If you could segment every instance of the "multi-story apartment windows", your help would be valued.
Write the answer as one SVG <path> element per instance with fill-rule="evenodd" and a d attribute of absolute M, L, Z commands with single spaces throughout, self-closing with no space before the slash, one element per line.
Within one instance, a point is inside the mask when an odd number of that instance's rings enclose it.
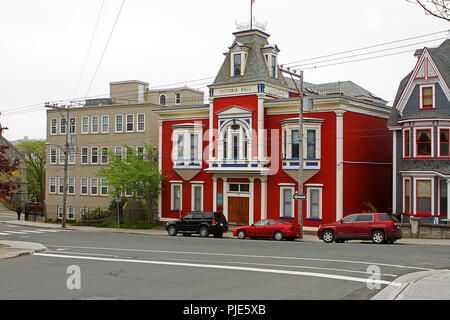
<path fill-rule="evenodd" d="M 50 147 L 50 163 L 52 164 L 56 164 L 57 162 L 57 149 L 52 147 L 51 149 Z"/>
<path fill-rule="evenodd" d="M 64 164 L 65 162 L 65 150 L 61 148 L 59 148 L 59 164 Z"/>
<path fill-rule="evenodd" d="M 98 164 L 98 147 L 92 147 L 91 150 L 91 164 Z"/>
<path fill-rule="evenodd" d="M 81 164 L 88 164 L 88 152 L 89 148 L 87 147 L 82 147 L 81 150 Z"/>
<path fill-rule="evenodd" d="M 88 195 L 88 178 L 81 178 L 81 185 L 80 194 L 83 195 Z"/>
<path fill-rule="evenodd" d="M 73 147 L 69 148 L 68 149 L 68 164 L 75 164 L 75 152 Z"/>
<path fill-rule="evenodd" d="M 56 118 L 52 118 L 54 119 L 51 119 L 51 123 L 50 134 L 52 135 L 56 135 L 57 133 L 57 126 L 58 120 Z"/>
<path fill-rule="evenodd" d="M 98 179 L 96 178 L 91 178 L 91 195 L 98 195 Z"/>
<path fill-rule="evenodd" d="M 60 118 L 60 134 L 66 134 L 66 119 L 64 118 Z"/>
<path fill-rule="evenodd" d="M 101 152 L 101 164 L 108 164 L 109 160 L 108 159 L 108 154 L 109 150 L 108 147 L 102 147 Z"/>
<path fill-rule="evenodd" d="M 89 117 L 82 117 L 82 134 L 88 134 L 89 132 Z"/>
<path fill-rule="evenodd" d="M 91 121 L 91 133 L 98 133 L 99 131 L 99 117 L 97 116 L 92 116 Z"/>
<path fill-rule="evenodd" d="M 73 207 L 69 206 L 67 209 L 67 217 L 69 220 L 73 220 L 75 217 L 75 209 Z"/>
<path fill-rule="evenodd" d="M 76 131 L 76 118 L 70 118 L 69 121 L 69 133 L 75 133 Z"/>
<path fill-rule="evenodd" d="M 145 130 L 145 114 L 137 114 L 137 131 L 140 132 L 144 132 Z"/>
<path fill-rule="evenodd" d="M 75 194 L 75 178 L 71 178 L 73 177 L 69 178 L 68 179 L 68 194 L 73 194 L 71 195 Z"/>
<path fill-rule="evenodd" d="M 50 177 L 49 184 L 49 193 L 54 194 L 56 193 L 56 178 L 54 177 Z"/>
<path fill-rule="evenodd" d="M 58 193 L 63 194 L 64 192 L 64 179 L 63 177 L 59 177 L 59 189 Z"/>
<path fill-rule="evenodd" d="M 109 116 L 107 115 L 103 115 L 101 119 L 102 119 L 102 133 L 109 133 Z"/>
<path fill-rule="evenodd" d="M 118 133 L 123 132 L 123 115 L 119 114 L 120 115 L 115 115 L 115 132 Z"/>
<path fill-rule="evenodd" d="M 119 159 L 123 159 L 123 147 L 121 146 L 116 146 L 115 149 L 115 154 L 119 157 L 121 158 Z"/>
<path fill-rule="evenodd" d="M 102 196 L 106 196 L 108 195 L 108 191 L 107 180 L 105 178 L 101 178 L 101 194 Z"/>
<path fill-rule="evenodd" d="M 134 114 L 127 114 L 126 117 L 126 131 L 129 132 L 133 132 L 134 130 Z"/>

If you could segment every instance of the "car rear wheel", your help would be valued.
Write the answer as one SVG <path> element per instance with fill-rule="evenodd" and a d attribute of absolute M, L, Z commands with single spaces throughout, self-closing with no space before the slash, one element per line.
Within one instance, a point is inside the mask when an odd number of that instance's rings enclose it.
<path fill-rule="evenodd" d="M 245 239 L 246 237 L 246 232 L 243 230 L 239 230 L 237 233 L 237 237 L 240 239 Z"/>
<path fill-rule="evenodd" d="M 323 241 L 327 243 L 330 243 L 334 241 L 334 235 L 333 231 L 329 230 L 327 230 L 323 232 L 322 237 Z"/>
<path fill-rule="evenodd" d="M 385 236 L 383 231 L 377 230 L 372 233 L 371 240 L 376 244 L 381 244 L 385 242 Z"/>
<path fill-rule="evenodd" d="M 284 236 L 282 232 L 280 231 L 276 231 L 274 234 L 274 236 L 275 240 L 280 241 L 284 238 Z"/>
<path fill-rule="evenodd" d="M 177 235 L 177 231 L 176 226 L 172 225 L 168 227 L 168 232 L 169 236 L 175 236 Z"/>
<path fill-rule="evenodd" d="M 209 231 L 208 227 L 204 226 L 202 226 L 199 231 L 201 237 L 208 237 L 209 233 Z"/>

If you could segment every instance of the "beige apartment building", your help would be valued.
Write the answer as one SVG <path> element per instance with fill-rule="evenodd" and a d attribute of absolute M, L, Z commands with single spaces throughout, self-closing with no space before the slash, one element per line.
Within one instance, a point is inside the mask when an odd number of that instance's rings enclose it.
<path fill-rule="evenodd" d="M 203 101 L 203 92 L 188 88 L 168 89 L 156 92 L 148 90 L 148 82 L 134 81 L 110 82 L 110 98 L 90 99 L 81 107 L 71 108 L 67 122 L 67 113 L 52 109 L 47 109 L 47 120 L 46 205 L 47 219 L 61 219 L 63 214 L 64 171 L 65 155 L 64 149 L 66 136 L 66 130 L 69 130 L 69 142 L 68 158 L 66 214 L 67 219 L 79 220 L 83 213 L 96 208 L 107 209 L 113 199 L 105 183 L 105 179 L 96 175 L 99 170 L 108 166 L 109 162 L 108 152 L 111 151 L 120 156 L 126 156 L 124 145 L 131 147 L 137 151 L 141 152 L 145 151 L 144 144 L 158 147 L 158 116 L 152 111 L 161 106 L 160 99 L 163 105 L 171 106 L 195 100 Z"/>

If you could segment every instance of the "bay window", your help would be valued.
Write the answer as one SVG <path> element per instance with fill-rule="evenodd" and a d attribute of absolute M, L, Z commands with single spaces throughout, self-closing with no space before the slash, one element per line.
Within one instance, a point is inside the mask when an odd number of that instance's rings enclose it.
<path fill-rule="evenodd" d="M 449 129 L 440 129 L 439 142 L 439 155 L 442 156 L 449 156 Z"/>
<path fill-rule="evenodd" d="M 427 214 L 432 214 L 432 180 L 422 180 L 418 179 L 417 181 L 416 179 L 416 213 L 422 214 L 426 213 Z"/>
<path fill-rule="evenodd" d="M 419 156 L 432 156 L 432 130 L 430 129 L 417 129 L 416 132 L 416 155 Z"/>

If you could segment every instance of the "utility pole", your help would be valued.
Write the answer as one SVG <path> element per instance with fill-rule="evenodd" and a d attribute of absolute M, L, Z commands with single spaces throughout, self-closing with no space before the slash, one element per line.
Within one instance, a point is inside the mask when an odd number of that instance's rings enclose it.
<path fill-rule="evenodd" d="M 56 105 L 52 105 L 46 104 L 46 108 L 51 108 L 57 110 L 63 118 L 61 111 L 66 111 L 65 128 L 65 143 L 64 148 L 57 146 L 63 150 L 65 155 L 64 164 L 64 169 L 63 200 L 63 205 L 62 224 L 62 228 L 65 228 L 66 220 L 67 208 L 66 204 L 67 196 L 68 178 L 67 180 L 68 162 L 69 139 L 70 123 L 69 115 L 70 113 L 70 108 L 67 106 L 62 106 L 60 107 Z"/>
<path fill-rule="evenodd" d="M 280 66 L 281 73 L 282 72 L 290 75 L 293 82 L 297 89 L 299 96 L 299 132 L 298 136 L 299 148 L 299 155 L 298 190 L 298 198 L 295 200 L 298 200 L 298 224 L 301 230 L 301 234 L 303 234 L 303 200 L 305 200 L 303 195 L 303 109 L 304 99 L 303 95 L 304 89 L 304 81 L 303 70 L 300 71 L 300 75 L 297 74 L 296 71 L 292 72 L 288 68 L 287 70 L 283 69 L 283 66 Z M 299 78 L 300 82 L 300 88 L 298 88 L 296 83 L 293 78 L 294 77 Z"/>

